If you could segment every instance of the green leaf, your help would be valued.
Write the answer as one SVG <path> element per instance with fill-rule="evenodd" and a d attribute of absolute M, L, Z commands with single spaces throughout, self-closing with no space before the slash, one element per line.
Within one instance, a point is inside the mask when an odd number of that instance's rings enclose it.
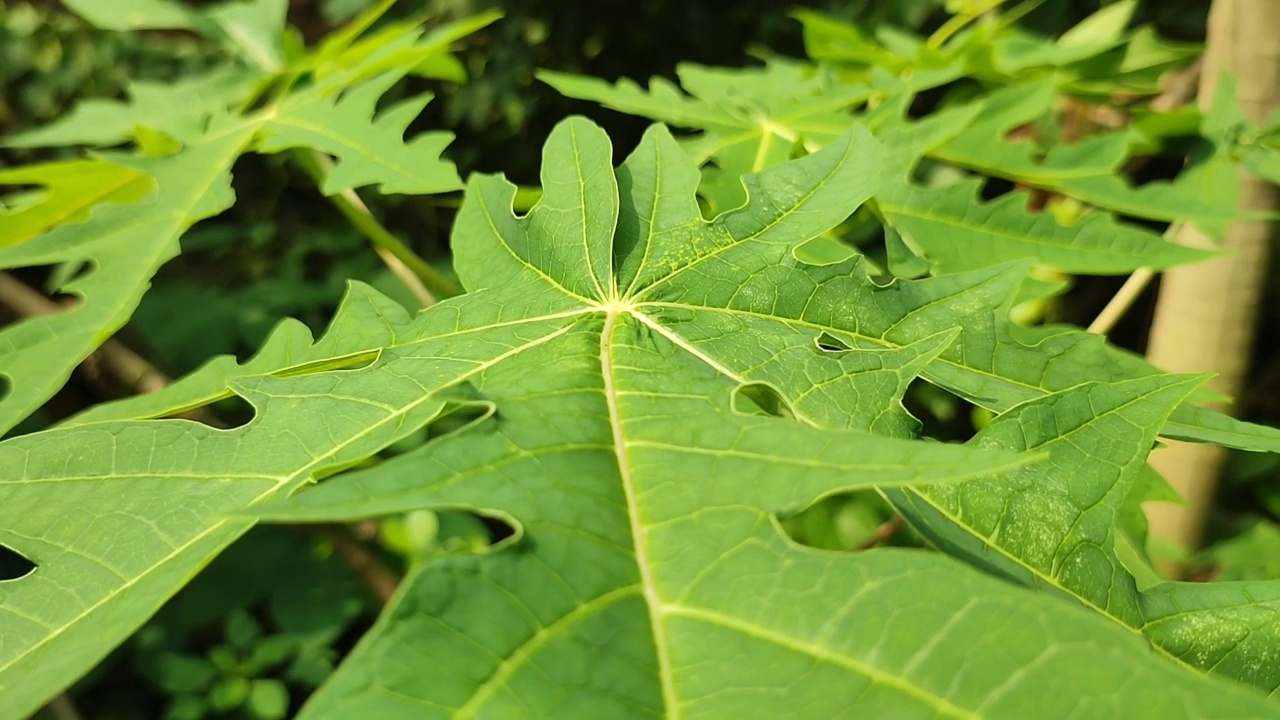
<path fill-rule="evenodd" d="M 237 69 L 217 71 L 172 83 L 136 81 L 129 84 L 129 101 L 90 99 L 79 102 L 69 114 L 47 125 L 4 138 L 4 145 L 10 147 L 47 147 L 69 145 L 113 146 L 129 141 L 138 127 L 144 126 L 181 139 L 198 138 L 207 115 L 237 105 L 247 97 L 253 86 L 254 74 Z"/>
<path fill-rule="evenodd" d="M 1005 89 L 988 96 L 982 118 L 931 151 L 933 157 L 968 168 L 1056 192 L 1113 211 L 1132 216 L 1159 220 L 1189 222 L 1210 232 L 1218 232 L 1238 215 L 1233 202 L 1227 202 L 1221 191 L 1209 195 L 1197 184 L 1200 180 L 1195 173 L 1186 173 L 1174 182 L 1158 181 L 1134 188 L 1119 176 L 1134 139 L 1130 129 L 1093 136 L 1069 145 L 1054 145 L 1043 157 L 1031 140 L 1007 141 L 1008 133 L 1048 112 L 1055 90 L 1049 81 Z"/>
<path fill-rule="evenodd" d="M 63 0 L 67 7 L 92 25 L 107 30 L 176 29 L 195 29 L 199 23 L 198 14 L 182 4 L 171 0 L 113 0 L 109 4 L 97 0 Z"/>
<path fill-rule="evenodd" d="M 769 519 L 849 488 L 960 480 L 1025 465 L 1036 457 L 869 435 L 868 428 L 905 436 L 912 428 L 899 400 L 915 371 L 950 343 L 952 332 L 885 349 L 823 350 L 822 332 L 790 321 L 730 311 L 744 301 L 763 307 L 801 302 L 772 270 L 826 274 L 830 269 L 778 263 L 800 243 L 841 221 L 874 187 L 878 152 L 868 133 L 855 132 L 821 152 L 748 179 L 752 203 L 708 223 L 693 203 L 697 174 L 666 132 L 656 128 L 615 175 L 601 130 L 571 119 L 549 139 L 542 199 L 525 218 L 510 213 L 515 187 L 494 178 L 473 178 L 454 239 L 460 272 L 472 293 L 434 306 L 399 331 L 371 366 L 342 369 L 314 357 L 272 376 L 240 377 L 231 386 L 259 411 L 248 426 L 222 432 L 184 421 L 96 422 L 22 436 L 0 444 L 0 517 L 0 541 L 33 558 L 38 570 L 3 587 L 6 642 L 0 650 L 0 685 L 10 709 L 31 710 L 125 637 L 198 568 L 252 523 L 242 512 L 289 519 L 353 517 L 427 506 L 473 507 L 508 519 L 519 531 L 510 549 L 480 556 L 448 555 L 411 578 L 389 617 L 413 616 L 397 632 L 374 631 L 311 711 L 398 711 L 420 716 L 434 706 L 500 710 L 518 697 L 536 712 L 563 710 L 559 687 L 574 686 L 574 707 L 589 711 L 679 709 L 724 714 L 748 702 L 828 702 L 885 712 L 992 713 L 1085 668 L 1102 667 L 1105 677 L 1143 677 L 1151 698 L 1091 684 L 1099 700 L 1257 715 L 1255 697 L 1175 670 L 1092 618 L 978 577 L 944 559 L 912 553 L 878 553 L 855 559 L 817 555 L 790 545 Z M 302 485 L 360 462 L 461 404 L 475 407 L 481 419 L 420 447 L 292 495 Z M 407 640 L 450 661 L 394 680 L 380 662 L 382 643 Z M 974 653 L 1012 669 L 1061 644 L 1072 647 L 1009 684 L 1007 672 L 958 676 L 945 668 Z M 912 633 L 894 634 L 891 647 L 861 629 L 886 624 L 909 604 L 915 631 L 938 640 L 921 656 Z M 695 670 L 739 656 L 742 684 L 728 688 Z M 1026 627 L 1013 642 L 981 643 L 996 617 Z M 219 689 L 220 707 L 246 701 L 238 687 Z M 801 595 L 764 593 L 780 577 Z M 389 695 L 368 684 L 369 672 L 395 690 Z M 756 333 L 733 334 L 740 322 L 756 322 Z M 1187 693 L 1159 702 L 1173 685 Z M 1075 706 L 1076 693 L 1050 694 Z"/>
<path fill-rule="evenodd" d="M 273 153 L 296 147 L 312 148 L 338 157 L 338 162 L 326 178 L 322 189 L 327 195 L 375 184 L 383 194 L 429 194 L 461 189 L 462 185 L 453 163 L 441 159 L 440 155 L 454 136 L 449 132 L 430 132 L 419 134 L 406 144 L 404 137 L 407 127 L 420 113 L 430 99 L 429 94 L 399 102 L 374 117 L 376 103 L 401 77 L 404 72 L 387 72 L 336 95 L 324 83 L 291 95 L 261 121 L 262 137 L 258 150 Z"/>
<path fill-rule="evenodd" d="M 838 221 L 870 190 L 869 137 L 856 134 L 824 151 L 748 179 L 750 205 L 706 223 L 692 201 L 698 178 L 665 131 L 652 131 L 614 177 L 605 171 L 609 149 L 600 132 L 580 120 L 563 123 L 547 144 L 541 202 L 522 220 L 510 213 L 515 187 L 491 178 L 473 178 L 454 239 L 461 275 L 473 292 L 421 315 L 441 324 L 419 344 L 384 354 L 384 377 L 399 376 L 485 348 L 498 362 L 480 363 L 472 385 L 496 410 L 490 420 L 390 460 L 257 507 L 263 517 L 296 521 L 345 520 L 427 507 L 470 507 L 505 517 L 519 529 L 512 547 L 489 555 L 443 557 L 415 572 L 379 624 L 304 711 L 304 717 L 492 715 L 775 715 L 799 704 L 821 713 L 983 715 L 1036 698 L 1063 713 L 1081 702 L 1077 693 L 1044 692 L 1055 680 L 1094 668 L 1098 677 L 1183 677 L 1146 652 L 1142 643 L 1064 605 L 1025 596 L 936 558 L 911 552 L 880 552 L 857 557 L 812 554 L 785 543 L 769 515 L 804 506 L 827 493 L 872 484 L 884 486 L 936 478 L 927 457 L 962 449 L 856 434 L 895 410 L 910 374 L 884 373 L 905 350 L 935 354 L 950 338 L 886 350 L 821 350 L 822 332 L 740 307 L 744 303 L 837 311 L 833 296 L 794 294 L 784 278 L 827 271 L 779 262 L 803 239 Z M 1196 702 L 1261 704 L 1227 685 L 1205 685 Z M 1029 668 L 1011 684 L 1007 671 L 957 676 L 954 663 L 961 657 L 991 667 Z M 1027 666 L 1039 646 L 1079 641 L 1080 650 Z M 995 621 L 1035 630 L 984 643 L 981 630 Z M 730 397 L 752 388 L 762 414 L 734 412 Z M 1189 712 L 1164 696 L 1164 686 L 1142 701 L 1164 703 L 1163 712 Z M 408 658 L 450 658 L 426 671 Z M 948 473 L 966 472 L 971 463 L 954 454 Z M 732 663 L 734 678 L 700 670 Z M 1104 696 L 1129 703 L 1134 696 L 1107 689 Z M 916 654 L 922 638 L 933 638 L 925 655 Z M 450 333 L 471 337 L 455 346 Z"/>
<path fill-rule="evenodd" d="M 286 717 L 289 705 L 289 696 L 287 688 L 282 682 L 272 679 L 261 679 L 253 681 L 246 703 L 246 710 L 252 717 L 264 720 L 275 720 Z"/>
<path fill-rule="evenodd" d="M 904 245 L 923 255 L 935 273 L 961 271 L 1028 258 L 1066 273 L 1125 274 L 1143 267 L 1160 268 L 1205 259 L 1208 253 L 1167 242 L 1156 232 L 1115 222 L 1108 214 L 1089 214 L 1074 226 L 1064 225 L 1050 215 L 1026 212 L 1021 194 L 1008 194 L 985 205 L 977 200 L 982 180 L 941 188 L 924 188 L 911 181 L 917 162 L 928 154 L 956 161 L 955 145 L 971 146 L 988 133 L 993 122 L 999 128 L 1000 162 L 985 161 L 982 170 L 998 176 L 1014 173 L 1020 181 L 1033 174 L 1056 189 L 1062 184 L 1025 156 L 1024 148 L 1002 141 L 1010 112 L 1028 112 L 1017 101 L 1041 113 L 1047 110 L 1053 87 L 1047 83 L 1023 91 L 944 110 L 921 122 L 907 125 L 894 111 L 904 112 L 908 93 L 872 112 L 873 125 L 891 152 L 885 179 L 876 195 L 876 208 Z M 567 96 L 595 101 L 619 110 L 705 130 L 690 146 L 699 162 L 711 161 L 716 166 L 705 171 L 700 191 L 715 212 L 738 206 L 745 200 L 739 176 L 785 161 L 798 144 L 808 151 L 821 147 L 852 121 L 844 109 L 866 98 L 871 91 L 858 85 L 845 94 L 813 96 L 817 74 L 810 81 L 797 66 L 775 64 L 758 71 L 727 71 L 683 66 L 681 81 L 701 102 L 696 102 L 665 81 L 655 79 L 648 94 L 626 79 L 612 87 L 600 80 L 543 72 L 540 77 Z M 1111 176 L 1127 156 L 1128 140 L 1122 142 L 1099 166 L 1088 152 L 1064 160 L 1061 171 Z M 1166 209 L 1133 212 L 1138 216 L 1188 217 L 1204 205 L 1198 193 L 1188 206 L 1184 197 L 1160 197 Z M 1144 203 L 1161 190 L 1149 186 L 1137 203 Z M 960 159 L 972 162 L 980 153 L 975 150 Z M 907 257 L 897 256 L 896 268 L 902 270 Z M 1228 216 L 1218 209 L 1215 224 Z"/>
<path fill-rule="evenodd" d="M 1166 583 L 1143 595 L 1144 632 L 1155 646 L 1195 667 L 1257 686 L 1273 696 L 1280 687 L 1280 669 L 1273 660 L 1276 648 L 1280 643 L 1280 581 L 1271 581 L 1200 583 Z"/>
<path fill-rule="evenodd" d="M 1137 5 L 1136 0 L 1121 0 L 1106 6 L 1088 17 L 1070 29 L 1059 38 L 1056 44 L 1058 48 L 1070 48 L 1096 46 L 1109 47 L 1121 41 L 1124 31 L 1131 21 Z"/>
<path fill-rule="evenodd" d="M 374 104 L 421 59 L 444 52 L 460 30 L 493 20 L 491 15 L 472 21 L 461 21 L 424 35 L 419 28 L 399 35 L 392 55 L 379 54 L 386 49 L 357 43 L 347 50 L 368 49 L 345 70 L 290 93 L 248 114 L 238 113 L 238 102 L 255 80 L 252 76 L 210 76 L 172 91 L 157 89 L 150 95 L 134 86 L 134 103 L 111 125 L 93 128 L 94 111 L 75 115 L 60 129 L 36 135 L 40 142 L 80 142 L 96 139 L 113 144 L 126 138 L 137 124 L 148 124 L 183 141 L 182 151 L 160 158 L 113 155 L 104 158 L 152 178 L 159 188 L 153 200 L 128 206 L 102 205 L 84 224 L 60 226 L 21 245 L 0 249 L 0 269 L 69 262 L 86 263 L 88 270 L 59 289 L 80 299 L 76 307 L 56 315 L 29 319 L 0 330 L 0 344 L 10 351 L 0 356 L 0 374 L 8 378 L 7 393 L 0 401 L 0 433 L 13 427 L 61 387 L 73 368 L 128 320 L 158 267 L 178 252 L 178 238 L 194 223 L 231 206 L 230 169 L 239 156 L 247 151 L 273 152 L 298 147 L 337 155 L 338 163 L 325 180 L 325 191 L 334 193 L 373 184 L 387 192 L 436 193 L 461 187 L 454 165 L 439 158 L 451 135 L 428 132 L 405 142 L 404 130 L 425 104 L 426 98 L 405 101 L 374 117 Z M 29 171 L 30 183 L 60 183 L 56 168 L 51 172 Z M 221 88 L 209 98 L 200 93 L 204 87 Z M 349 88 L 343 83 L 354 78 L 361 82 Z M 183 101 L 198 98 L 183 111 Z"/>
<path fill-rule="evenodd" d="M 206 11 L 206 17 L 215 24 L 239 55 L 250 64 L 266 72 L 274 72 L 280 70 L 283 64 L 281 37 L 285 31 L 288 0 L 236 0 L 218 5 Z"/>
<path fill-rule="evenodd" d="M 788 160 L 796 143 L 822 147 L 846 131 L 851 124 L 845 109 L 863 102 L 873 93 L 868 85 L 842 83 L 829 74 L 801 66 L 774 61 L 763 68 L 729 69 L 683 64 L 676 69 L 686 93 L 662 78 L 653 78 L 648 91 L 626 78 L 613 85 L 595 78 L 543 71 L 537 77 L 568 97 L 595 101 L 614 109 L 677 125 L 705 130 L 690 148 L 700 164 L 713 156 L 727 179 L 710 198 L 717 212 L 739 207 L 746 199 L 738 178 Z"/>
<path fill-rule="evenodd" d="M 154 159 L 110 155 L 106 159 L 153 178 L 157 189 L 151 200 L 129 205 L 108 204 L 97 207 L 88 223 L 64 225 L 21 245 L 0 249 L 0 269 L 88 260 L 90 268 L 62 286 L 61 291 L 78 297 L 81 301 L 62 313 L 27 319 L 0 329 L 0 341 L 8 352 L 0 355 L 0 373 L 9 379 L 8 392 L 0 401 L 0 431 L 8 430 L 52 395 L 65 381 L 73 368 L 129 318 L 157 267 L 178 253 L 178 237 L 191 223 L 220 212 L 232 204 L 228 169 L 251 135 L 232 133 L 174 156 Z"/>
<path fill-rule="evenodd" d="M 83 222 L 89 218 L 91 209 L 101 203 L 125 204 L 139 201 L 153 190 L 151 178 L 131 168 L 99 159 L 49 162 L 0 171 L 0 184 L 12 186 L 36 186 L 43 189 L 33 197 L 28 197 L 18 209 L 0 209 L 0 248 L 17 245 L 28 241 L 59 225 Z"/>
<path fill-rule="evenodd" d="M 409 323 L 409 318 L 402 306 L 379 294 L 367 285 L 352 281 L 323 338 L 314 342 L 310 330 L 297 320 L 287 319 L 276 327 L 253 358 L 240 365 L 232 356 L 217 356 L 194 372 L 157 391 L 95 406 L 62 423 L 63 427 L 102 421 L 166 417 L 209 404 L 233 395 L 232 387 L 237 380 L 255 375 L 294 374 L 359 367 L 370 364 L 384 347 L 396 345 Z"/>

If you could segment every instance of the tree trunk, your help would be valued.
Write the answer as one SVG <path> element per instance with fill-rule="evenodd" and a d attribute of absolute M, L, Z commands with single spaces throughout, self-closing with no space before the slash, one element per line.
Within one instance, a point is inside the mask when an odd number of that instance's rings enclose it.
<path fill-rule="evenodd" d="M 1164 272 L 1147 354 L 1154 365 L 1173 372 L 1217 372 L 1209 387 L 1234 398 L 1242 390 L 1267 272 L 1271 230 L 1269 221 L 1234 222 L 1221 245 L 1228 255 L 1206 262 Z M 1206 55 L 1200 81 L 1199 102 L 1202 109 L 1210 105 L 1220 73 L 1224 70 L 1237 79 L 1239 100 L 1246 118 L 1260 125 L 1280 104 L 1280 3 L 1275 0 L 1214 0 L 1210 12 Z M 1151 463 L 1185 499 L 1186 506 L 1159 504 L 1148 507 L 1152 538 L 1188 550 L 1197 550 L 1225 451 L 1217 446 L 1169 441 L 1170 447 L 1153 453 Z M 1271 210 L 1277 206 L 1276 187 L 1240 172 L 1242 210 Z M 1176 240 L 1189 245 L 1213 247 L 1217 244 L 1189 226 L 1180 232 Z M 1166 564 L 1163 569 L 1176 576 L 1177 565 Z M 1217 408 L 1230 413 L 1230 405 Z"/>

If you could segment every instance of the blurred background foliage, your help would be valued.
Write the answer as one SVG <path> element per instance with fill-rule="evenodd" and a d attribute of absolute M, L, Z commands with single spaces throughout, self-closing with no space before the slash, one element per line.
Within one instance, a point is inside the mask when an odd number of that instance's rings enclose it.
<path fill-rule="evenodd" d="M 447 153 L 462 172 L 501 172 L 522 185 L 536 185 L 542 141 L 555 123 L 571 112 L 589 116 L 608 130 L 619 158 L 635 146 L 647 121 L 566 98 L 533 78 L 538 68 L 588 74 L 606 79 L 674 77 L 677 63 L 746 66 L 765 53 L 804 57 L 800 25 L 790 14 L 804 6 L 856 23 L 867 31 L 886 24 L 928 35 L 970 0 L 813 0 L 793 3 L 764 0 L 405 0 L 391 12 L 404 16 L 423 11 L 453 19 L 497 7 L 505 16 L 458 49 L 470 79 L 464 84 L 406 81 L 399 98 L 429 88 L 437 95 L 413 129 L 447 129 L 459 136 Z M 334 558 L 340 548 L 282 529 L 258 529 L 221 558 L 133 640 L 79 685 L 84 707 L 120 709 L 110 717 L 284 717 L 317 685 L 376 615 L 377 599 Z M 275 158 L 246 155 L 234 176 L 239 200 L 229 212 L 200 224 L 183 238 L 183 254 L 164 268 L 121 338 L 171 376 L 183 375 L 216 354 L 248 357 L 280 318 L 292 316 L 322 331 L 350 278 L 366 281 L 412 308 L 416 303 L 309 180 Z M 121 97 L 131 79 L 172 80 L 229 62 L 218 48 L 182 32 L 105 32 L 94 29 L 50 0 L 0 0 L 0 135 L 43 125 L 85 98 Z M 1217 541 L 1196 560 L 1198 578 L 1249 579 L 1280 576 L 1280 455 L 1238 455 L 1232 463 L 1210 533 Z M 783 523 L 795 539 L 816 547 L 842 551 L 874 544 L 918 544 L 876 494 L 835 497 Z M 361 542 L 372 542 L 400 569 L 442 552 L 475 551 L 502 537 L 504 528 L 463 513 L 415 513 L 368 528 Z M 448 270 L 447 235 L 458 196 L 386 197 L 368 194 L 372 211 L 423 256 Z M 958 399 L 917 382 L 906 400 L 933 438 L 964 439 L 985 421 Z M 1165 39 L 1195 43 L 1203 40 L 1209 0 L 1142 0 L 1133 25 L 1151 23 Z M 372 4 L 372 0 L 290 0 L 290 21 L 310 43 Z M 1051 318 L 1086 324 L 1117 288 L 1120 278 L 1084 278 L 1043 313 Z M 1019 24 L 1028 31 L 1055 37 L 1107 4 L 1106 0 L 1031 3 Z M 46 423 L 124 391 L 81 373 L 41 414 Z M 1280 423 L 1280 363 L 1262 366 L 1245 416 L 1263 422 Z M 1117 343 L 1140 351 L 1149 317 L 1140 306 L 1111 336 Z M 1260 335 L 1259 357 L 1280 358 L 1280 315 Z M 0 165 L 30 162 L 50 154 L 0 148 Z M 1149 162 L 1144 180 L 1176 174 L 1180 164 Z M 48 278 L 26 275 L 22 279 L 39 284 Z"/>

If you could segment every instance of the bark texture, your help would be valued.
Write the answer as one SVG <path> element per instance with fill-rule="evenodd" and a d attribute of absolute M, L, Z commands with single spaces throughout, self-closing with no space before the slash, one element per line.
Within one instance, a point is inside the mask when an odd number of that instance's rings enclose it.
<path fill-rule="evenodd" d="M 1211 261 L 1166 271 L 1163 277 L 1147 353 L 1153 364 L 1173 372 L 1218 372 L 1210 387 L 1234 398 L 1242 391 L 1267 273 L 1267 259 L 1273 239 L 1270 222 L 1250 221 L 1232 224 L 1221 245 L 1229 254 Z M 1280 105 L 1280 3 L 1275 0 L 1214 0 L 1210 13 L 1206 54 L 1199 89 L 1200 107 L 1209 107 L 1222 70 L 1237 79 L 1239 100 L 1246 118 L 1260 124 Z M 1205 518 L 1226 452 L 1217 446 L 1168 441 L 1171 447 L 1154 452 L 1150 462 L 1186 500 L 1186 506 L 1160 504 L 1147 507 L 1152 539 L 1193 551 L 1200 545 Z M 1277 204 L 1276 187 L 1241 172 L 1241 208 L 1252 210 L 1273 210 Z M 1218 244 L 1189 226 L 1176 237 L 1181 243 L 1211 248 Z M 1166 573 L 1177 575 L 1177 566 L 1165 566 Z M 1230 413 L 1230 405 L 1217 408 Z"/>

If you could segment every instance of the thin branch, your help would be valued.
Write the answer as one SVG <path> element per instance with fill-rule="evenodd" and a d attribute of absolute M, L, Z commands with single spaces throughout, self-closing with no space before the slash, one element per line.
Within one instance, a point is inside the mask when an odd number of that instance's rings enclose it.
<path fill-rule="evenodd" d="M 862 551 L 867 550 L 882 544 L 887 541 L 905 525 L 905 520 L 901 517 L 896 517 L 883 523 L 866 539 L 854 548 L 854 551 Z"/>
<path fill-rule="evenodd" d="M 126 384 L 137 393 L 144 394 L 156 391 L 170 384 L 170 379 L 135 352 L 118 341 L 109 339 L 96 350 L 97 360 L 106 370 Z M 0 304 L 8 307 L 21 317 L 33 317 L 55 314 L 63 311 L 62 307 L 39 292 L 29 287 L 7 273 L 0 273 Z"/>
<path fill-rule="evenodd" d="M 462 293 L 462 289 L 453 281 L 426 262 L 379 222 L 354 190 L 349 189 L 327 197 L 350 223 L 379 250 L 379 255 L 425 306 L 432 305 L 436 297 L 453 297 Z M 309 150 L 298 150 L 292 155 L 318 185 L 322 185 L 324 179 L 332 168 L 332 160 L 320 153 Z"/>
<path fill-rule="evenodd" d="M 1086 329 L 1090 332 L 1106 336 L 1147 287 L 1156 274 L 1148 268 L 1140 268 L 1131 275 L 1094 320 L 1090 324 Z"/>
<path fill-rule="evenodd" d="M 334 555 L 345 564 L 384 605 L 390 601 L 399 585 L 401 577 L 385 566 L 372 550 L 352 536 L 351 528 L 341 525 L 314 526 L 314 530 L 322 536 L 332 541 Z"/>
<path fill-rule="evenodd" d="M 82 716 L 73 701 L 68 694 L 64 693 L 52 700 L 47 707 L 50 715 L 56 720 L 81 720 Z"/>
<path fill-rule="evenodd" d="M 1102 335 L 1108 334 L 1120 319 L 1131 307 L 1157 274 L 1149 268 L 1140 268 L 1131 275 L 1094 320 L 1087 327 L 1087 331 Z M 1168 226 L 1163 234 L 1165 240 L 1170 241 L 1178 235 L 1185 223 L 1175 222 Z"/>

